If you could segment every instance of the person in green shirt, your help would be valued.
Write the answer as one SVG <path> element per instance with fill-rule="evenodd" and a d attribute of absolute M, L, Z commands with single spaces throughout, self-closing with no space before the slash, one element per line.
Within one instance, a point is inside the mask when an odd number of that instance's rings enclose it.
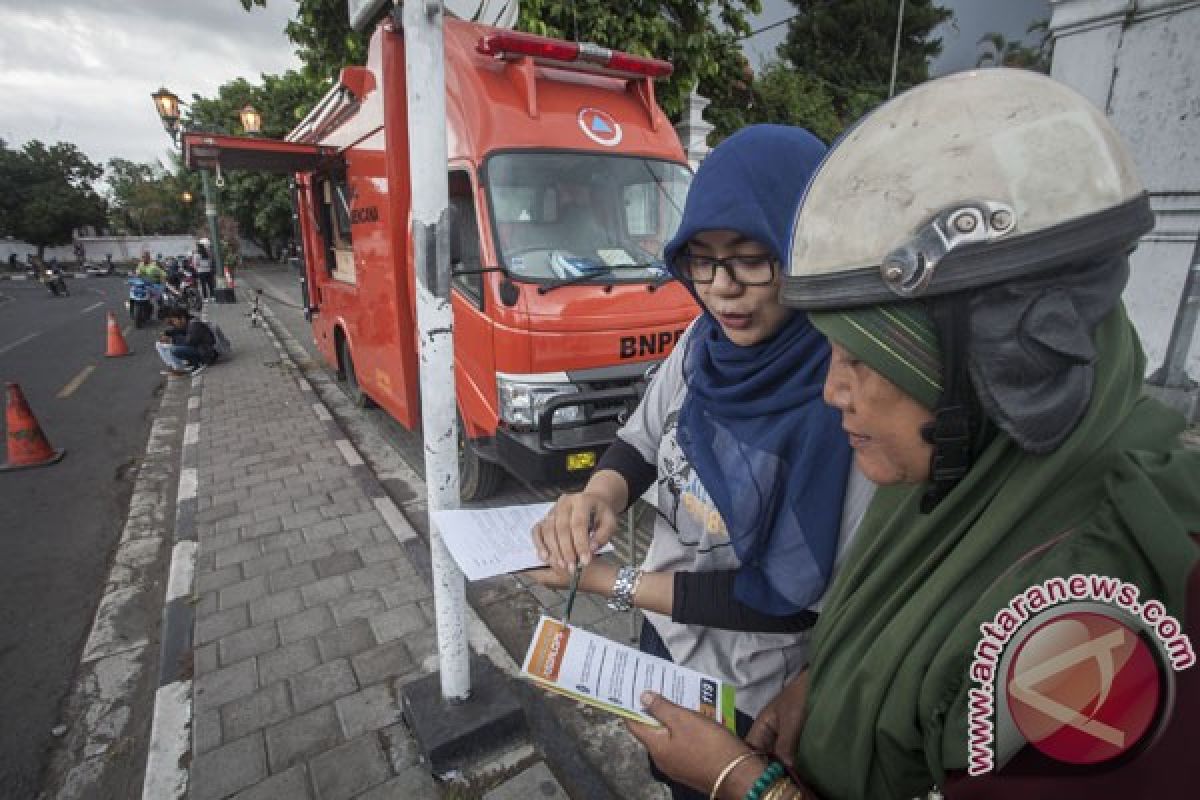
<path fill-rule="evenodd" d="M 164 282 L 166 275 L 165 271 L 152 259 L 149 251 L 143 251 L 141 259 L 136 268 L 136 276 L 152 283 L 161 284 Z"/>

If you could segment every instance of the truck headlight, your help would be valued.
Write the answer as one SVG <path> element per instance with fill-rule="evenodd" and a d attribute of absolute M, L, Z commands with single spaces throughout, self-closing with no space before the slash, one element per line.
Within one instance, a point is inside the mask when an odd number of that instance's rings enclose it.
<path fill-rule="evenodd" d="M 513 427 L 535 428 L 547 402 L 553 398 L 566 394 L 574 394 L 579 392 L 578 387 L 568 383 L 541 383 L 520 381 L 497 375 L 500 418 Z M 581 406 L 569 406 L 557 410 L 553 419 L 553 425 L 558 425 L 576 422 L 581 420 Z"/>

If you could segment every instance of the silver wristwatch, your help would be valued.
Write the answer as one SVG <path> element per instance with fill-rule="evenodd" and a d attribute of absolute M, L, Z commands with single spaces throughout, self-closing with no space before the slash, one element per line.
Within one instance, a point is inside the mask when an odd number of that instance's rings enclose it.
<path fill-rule="evenodd" d="M 610 609 L 623 612 L 630 611 L 633 607 L 635 594 L 643 572 L 630 566 L 623 566 L 618 569 L 613 586 L 613 594 L 606 604 Z"/>

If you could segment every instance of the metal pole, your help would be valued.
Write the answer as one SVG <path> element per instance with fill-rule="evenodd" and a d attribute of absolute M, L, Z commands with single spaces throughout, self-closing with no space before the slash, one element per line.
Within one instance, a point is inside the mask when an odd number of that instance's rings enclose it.
<path fill-rule="evenodd" d="M 432 512 L 459 507 L 459 485 L 454 353 L 453 318 L 450 300 L 450 271 L 448 247 L 448 197 L 443 22 L 443 8 L 441 0 L 411 0 L 402 5 L 407 91 L 410 177 L 411 183 L 413 264 L 416 271 L 416 301 L 420 358 L 421 407 L 428 508 L 430 515 L 430 542 L 442 695 L 445 700 L 465 700 L 470 694 L 469 656 L 465 620 L 465 579 L 446 547 Z"/>
<path fill-rule="evenodd" d="M 214 273 L 223 284 L 223 267 L 219 231 L 217 198 L 216 189 L 212 186 L 206 169 L 200 169 L 205 203 L 205 214 L 209 230 L 211 258 L 213 265 Z"/>
<path fill-rule="evenodd" d="M 1163 367 L 1148 381 L 1165 387 L 1189 389 L 1193 384 L 1187 373 L 1187 362 L 1200 314 L 1200 234 L 1197 240 L 1183 289 L 1180 302 L 1164 358 Z"/>
<path fill-rule="evenodd" d="M 898 65 L 901 38 L 905 4 L 905 0 L 900 0 L 898 14 L 893 56 L 891 68 L 891 72 L 888 99 L 894 96 Z"/>

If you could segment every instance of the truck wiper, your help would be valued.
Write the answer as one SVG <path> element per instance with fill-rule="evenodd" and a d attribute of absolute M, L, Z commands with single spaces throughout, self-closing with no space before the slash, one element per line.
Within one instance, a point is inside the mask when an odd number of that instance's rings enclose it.
<path fill-rule="evenodd" d="M 567 286 L 585 282 L 594 278 L 607 276 L 614 272 L 615 267 L 606 265 L 600 267 L 591 269 L 587 271 L 571 277 L 562 279 L 545 284 L 539 286 L 537 291 L 541 295 L 546 294 L 553 290 Z"/>
<path fill-rule="evenodd" d="M 590 271 L 539 286 L 538 290 L 539 294 L 545 294 L 560 287 L 583 283 L 593 278 L 607 276 L 618 270 L 646 270 L 659 266 L 658 262 L 626 264 L 614 265 L 604 265 L 594 268 Z M 652 284 L 650 290 L 657 288 L 657 284 Z M 673 279 L 668 273 L 667 280 Z"/>

